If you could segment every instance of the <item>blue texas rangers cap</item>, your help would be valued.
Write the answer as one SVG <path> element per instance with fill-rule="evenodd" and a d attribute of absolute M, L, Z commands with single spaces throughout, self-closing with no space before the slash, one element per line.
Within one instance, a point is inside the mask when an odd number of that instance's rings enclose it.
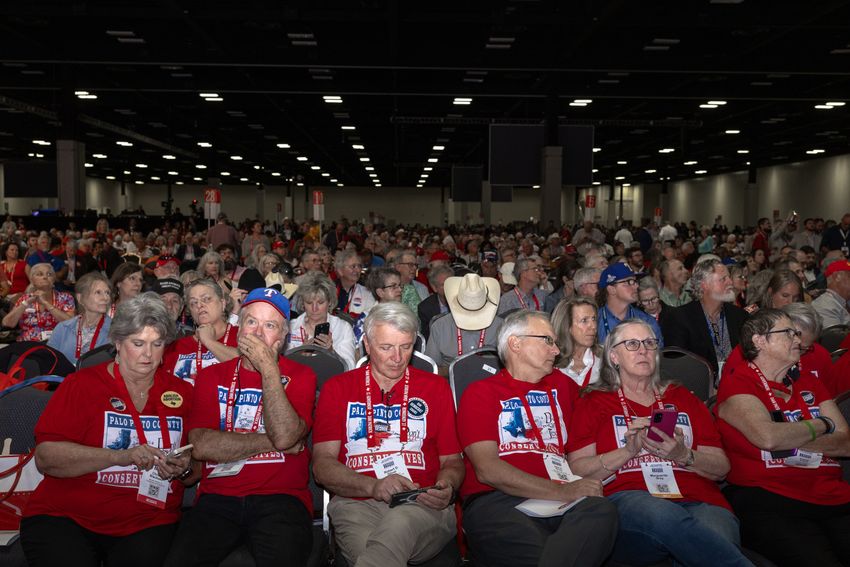
<path fill-rule="evenodd" d="M 271 288 L 257 288 L 247 294 L 242 304 L 243 308 L 252 303 L 257 302 L 265 302 L 275 307 L 288 321 L 290 317 L 290 304 L 287 298 L 278 291 Z"/>
<path fill-rule="evenodd" d="M 646 274 L 635 274 L 625 263 L 619 262 L 615 262 L 607 267 L 601 274 L 598 286 L 600 289 L 604 289 L 609 285 L 631 278 L 639 278 Z"/>

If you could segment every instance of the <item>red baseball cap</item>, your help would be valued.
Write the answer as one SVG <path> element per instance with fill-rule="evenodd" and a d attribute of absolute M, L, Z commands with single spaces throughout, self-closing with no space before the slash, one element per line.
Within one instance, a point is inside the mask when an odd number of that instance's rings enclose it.
<path fill-rule="evenodd" d="M 447 252 L 441 250 L 437 250 L 430 256 L 429 262 L 438 261 L 446 261 L 446 262 L 450 261 L 450 257 Z"/>
<path fill-rule="evenodd" d="M 850 260 L 837 260 L 828 265 L 825 273 L 827 278 L 838 272 L 850 271 Z"/>

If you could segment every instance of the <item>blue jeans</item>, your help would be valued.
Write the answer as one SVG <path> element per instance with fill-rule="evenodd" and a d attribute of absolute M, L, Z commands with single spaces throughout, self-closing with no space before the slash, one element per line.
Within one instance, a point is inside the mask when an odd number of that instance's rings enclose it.
<path fill-rule="evenodd" d="M 752 564 L 741 552 L 738 520 L 730 511 L 719 506 L 695 502 L 684 502 L 653 497 L 646 491 L 632 490 L 614 493 L 609 497 L 618 509 L 620 521 L 613 557 L 615 561 L 638 566 L 649 565 L 671 558 L 678 564 L 693 566 L 751 566 Z"/>

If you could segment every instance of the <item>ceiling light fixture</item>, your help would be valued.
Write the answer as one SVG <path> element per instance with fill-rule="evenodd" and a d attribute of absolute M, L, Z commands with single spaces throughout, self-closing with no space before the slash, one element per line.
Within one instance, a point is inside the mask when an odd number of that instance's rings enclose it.
<path fill-rule="evenodd" d="M 166 154 L 162 156 L 164 158 L 162 159 L 171 160 L 175 160 L 176 158 L 176 156 L 170 154 Z"/>
<path fill-rule="evenodd" d="M 697 175 L 702 175 L 707 173 L 707 170 L 696 170 L 694 173 Z"/>
<path fill-rule="evenodd" d="M 237 155 L 230 156 L 230 159 L 236 161 L 240 161 L 244 158 L 243 157 L 238 155 Z"/>
<path fill-rule="evenodd" d="M 212 144 L 207 142 L 198 142 L 197 145 L 202 148 L 208 148 L 212 147 Z"/>
<path fill-rule="evenodd" d="M 290 144 L 286 143 L 279 143 L 275 145 L 281 149 L 290 149 Z"/>
<path fill-rule="evenodd" d="M 341 126 L 341 129 L 347 131 L 351 131 L 356 130 L 356 127 L 351 125 L 345 125 Z"/>
<path fill-rule="evenodd" d="M 663 148 L 659 150 L 659 153 L 661 153 L 665 154 L 674 152 L 676 150 L 673 148 L 668 148 Z"/>
<path fill-rule="evenodd" d="M 471 105 L 473 99 L 468 97 L 455 97 L 453 101 L 453 105 Z"/>

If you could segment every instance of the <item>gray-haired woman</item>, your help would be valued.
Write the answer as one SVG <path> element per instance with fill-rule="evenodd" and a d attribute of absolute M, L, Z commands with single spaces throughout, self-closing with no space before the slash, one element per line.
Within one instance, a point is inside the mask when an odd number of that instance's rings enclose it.
<path fill-rule="evenodd" d="M 313 271 L 303 275 L 294 298 L 296 309 L 302 313 L 291 322 L 289 350 L 306 344 L 313 344 L 337 353 L 345 362 L 348 370 L 354 368 L 354 359 L 355 339 L 353 328 L 350 324 L 329 313 L 332 306 L 336 304 L 337 297 L 336 286 L 325 273 Z"/>
<path fill-rule="evenodd" d="M 157 294 L 147 293 L 120 303 L 108 335 L 119 353 L 115 360 L 85 369 L 69 376 L 54 394 L 36 426 L 36 462 L 44 478 L 29 500 L 21 525 L 21 541 L 30 566 L 66 565 L 71 557 L 75 565 L 107 563 L 141 567 L 162 564 L 180 517 L 184 483 L 194 475 L 190 449 L 178 455 L 171 452 L 186 444 L 186 419 L 190 411 L 192 388 L 159 368 L 166 345 L 174 338 L 175 325 Z"/>
<path fill-rule="evenodd" d="M 222 289 L 228 295 L 233 286 L 230 280 L 227 276 L 223 259 L 221 255 L 214 251 L 209 251 L 200 258 L 197 269 L 203 277 L 215 281 Z"/>
<path fill-rule="evenodd" d="M 99 272 L 91 272 L 82 276 L 77 282 L 75 288 L 76 302 L 79 315 L 58 324 L 47 344 L 63 353 L 72 364 L 76 363 L 82 355 L 98 347 L 108 343 L 108 336 L 111 320 L 107 313 L 110 309 L 112 294 L 109 280 Z"/>

